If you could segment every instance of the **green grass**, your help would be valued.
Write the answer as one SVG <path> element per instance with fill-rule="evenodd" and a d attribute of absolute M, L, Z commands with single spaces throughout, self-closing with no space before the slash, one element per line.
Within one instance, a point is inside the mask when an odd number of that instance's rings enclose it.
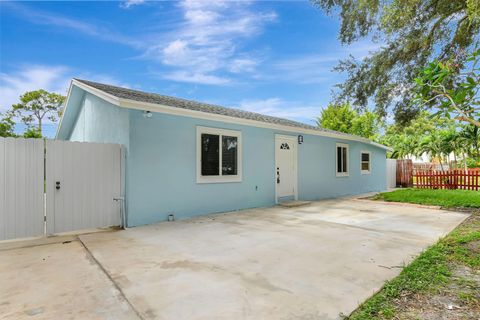
<path fill-rule="evenodd" d="M 423 253 L 409 265 L 403 269 L 400 275 L 385 284 L 381 291 L 361 305 L 348 319 L 353 320 L 382 319 L 391 319 L 395 314 L 395 309 L 394 300 L 400 297 L 400 296 L 433 289 L 438 286 L 446 283 L 451 274 L 447 265 L 447 251 L 442 243 L 430 248 Z"/>
<path fill-rule="evenodd" d="M 480 191 L 462 190 L 441 190 L 419 189 L 402 189 L 389 192 L 381 193 L 374 197 L 374 199 L 395 202 L 403 202 L 427 205 L 437 205 L 446 208 L 480 208 Z"/>
<path fill-rule="evenodd" d="M 468 249 L 468 245 L 480 240 L 480 215 L 478 212 L 474 214 L 447 236 L 426 250 L 409 265 L 403 269 L 399 276 L 387 282 L 379 292 L 365 302 L 347 319 L 354 320 L 381 319 L 393 319 L 396 315 L 396 302 L 399 298 L 418 293 L 434 293 L 446 288 L 448 283 L 454 281 L 451 272 L 452 268 L 457 265 L 465 265 L 475 270 L 480 270 L 480 255 L 474 250 Z M 471 295 L 467 293 L 459 292 L 459 296 L 466 301 L 472 299 Z M 432 201 L 428 204 L 439 204 Z"/>

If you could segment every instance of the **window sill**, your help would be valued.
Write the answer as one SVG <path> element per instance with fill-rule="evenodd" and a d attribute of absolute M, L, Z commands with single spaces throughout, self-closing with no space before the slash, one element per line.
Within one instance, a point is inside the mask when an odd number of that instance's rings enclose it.
<path fill-rule="evenodd" d="M 371 171 L 366 171 L 362 170 L 361 173 L 361 174 L 366 175 L 367 174 L 371 174 Z"/>
<path fill-rule="evenodd" d="M 242 182 L 242 177 L 240 176 L 236 176 L 234 177 L 197 177 L 197 179 L 196 183 L 198 184 L 202 184 L 221 183 L 237 183 Z"/>
<path fill-rule="evenodd" d="M 336 177 L 349 177 L 349 173 L 336 173 Z"/>

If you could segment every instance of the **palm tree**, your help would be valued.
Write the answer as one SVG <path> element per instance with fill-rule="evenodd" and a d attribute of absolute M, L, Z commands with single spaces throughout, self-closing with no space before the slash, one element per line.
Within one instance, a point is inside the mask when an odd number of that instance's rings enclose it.
<path fill-rule="evenodd" d="M 437 131 L 433 131 L 430 135 L 426 136 L 421 140 L 417 150 L 418 154 L 422 154 L 424 153 L 428 154 L 431 160 L 435 158 L 439 158 L 440 162 L 441 170 L 444 171 L 443 164 L 443 155 L 445 154 L 445 150 L 444 135 Z"/>
<path fill-rule="evenodd" d="M 471 125 L 465 125 L 459 133 L 459 142 L 462 146 L 462 151 L 465 163 L 465 169 L 467 169 L 467 165 L 466 160 L 467 156 L 478 159 L 480 158 L 480 131 L 478 127 Z"/>

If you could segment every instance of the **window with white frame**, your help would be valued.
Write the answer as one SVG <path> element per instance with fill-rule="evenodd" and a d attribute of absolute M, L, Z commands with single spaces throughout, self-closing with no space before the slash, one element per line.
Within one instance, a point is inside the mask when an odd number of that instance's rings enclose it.
<path fill-rule="evenodd" d="M 371 171 L 371 157 L 370 152 L 366 151 L 362 151 L 361 154 L 361 173 L 365 174 L 369 174 Z"/>
<path fill-rule="evenodd" d="M 237 131 L 204 127 L 197 127 L 197 183 L 203 183 L 226 182 L 238 182 L 242 180 L 241 155 L 241 132 Z"/>
<path fill-rule="evenodd" d="M 346 144 L 342 144 L 338 143 L 337 145 L 336 143 L 336 175 L 339 176 L 348 176 L 349 165 L 348 160 L 348 145 Z"/>

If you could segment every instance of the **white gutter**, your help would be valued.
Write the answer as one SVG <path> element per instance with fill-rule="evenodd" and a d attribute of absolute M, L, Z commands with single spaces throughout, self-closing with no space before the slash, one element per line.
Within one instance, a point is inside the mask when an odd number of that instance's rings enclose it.
<path fill-rule="evenodd" d="M 69 96 L 73 85 L 74 85 L 90 93 L 99 97 L 116 106 L 123 108 L 162 113 L 168 114 L 223 122 L 278 130 L 333 138 L 345 140 L 362 142 L 389 151 L 393 151 L 392 148 L 382 145 L 365 138 L 337 133 L 290 126 L 264 122 L 256 120 L 247 119 L 193 110 L 146 102 L 142 102 L 129 99 L 119 98 L 96 88 L 90 86 L 82 82 L 73 79 L 69 91 Z M 57 130 L 57 136 L 61 125 L 61 122 Z M 66 108 L 63 113 L 65 114 Z"/>

